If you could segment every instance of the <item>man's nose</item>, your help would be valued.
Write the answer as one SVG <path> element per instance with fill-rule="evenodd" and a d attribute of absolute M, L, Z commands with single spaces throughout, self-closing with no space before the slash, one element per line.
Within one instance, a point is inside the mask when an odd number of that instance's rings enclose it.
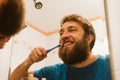
<path fill-rule="evenodd" d="M 64 31 L 64 32 L 60 37 L 60 38 L 59 42 L 62 43 L 66 40 L 70 38 L 70 33 L 68 31 Z"/>
<path fill-rule="evenodd" d="M 7 42 L 9 41 L 11 37 L 5 37 L 4 41 Z"/>
<path fill-rule="evenodd" d="M 64 32 L 61 36 L 62 38 L 69 37 L 70 33 L 68 31 L 64 31 Z"/>

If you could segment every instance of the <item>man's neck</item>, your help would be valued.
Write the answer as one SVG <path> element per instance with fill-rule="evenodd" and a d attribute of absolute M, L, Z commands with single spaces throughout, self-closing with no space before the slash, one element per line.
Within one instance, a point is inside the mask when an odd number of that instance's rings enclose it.
<path fill-rule="evenodd" d="M 72 67 L 79 68 L 85 67 L 91 64 L 97 60 L 98 58 L 98 56 L 97 55 L 93 55 L 92 52 L 87 59 L 88 60 L 83 61 L 85 62 L 74 64 L 76 65 L 72 65 L 74 66 Z"/>

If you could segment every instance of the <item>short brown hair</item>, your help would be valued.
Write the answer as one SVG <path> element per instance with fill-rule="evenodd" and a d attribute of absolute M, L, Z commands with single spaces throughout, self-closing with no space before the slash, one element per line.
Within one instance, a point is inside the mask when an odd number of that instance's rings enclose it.
<path fill-rule="evenodd" d="M 22 26 L 24 18 L 24 11 L 25 13 L 24 8 L 23 0 L 6 0 L 8 1 L 4 4 L 1 3 L 0 6 L 0 34 L 4 35 L 5 36 L 11 36 L 19 32 L 22 28 Z"/>

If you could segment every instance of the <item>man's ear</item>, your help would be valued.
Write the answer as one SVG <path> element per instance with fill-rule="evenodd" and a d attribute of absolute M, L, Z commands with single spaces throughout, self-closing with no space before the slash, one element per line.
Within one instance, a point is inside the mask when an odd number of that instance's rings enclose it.
<path fill-rule="evenodd" d="M 92 43 L 90 42 L 94 39 L 93 35 L 89 35 L 87 38 L 87 42 L 90 43 Z"/>

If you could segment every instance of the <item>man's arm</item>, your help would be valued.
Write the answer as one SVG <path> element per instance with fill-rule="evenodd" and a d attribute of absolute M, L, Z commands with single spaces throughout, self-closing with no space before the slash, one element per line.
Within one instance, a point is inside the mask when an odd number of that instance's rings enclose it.
<path fill-rule="evenodd" d="M 27 77 L 28 73 L 27 75 L 28 71 L 29 68 L 32 64 L 28 62 L 28 59 L 26 59 L 23 63 L 18 66 L 13 72 L 10 78 L 10 80 L 21 80 L 22 77 Z"/>
<path fill-rule="evenodd" d="M 28 75 L 28 70 L 33 63 L 38 62 L 42 60 L 47 56 L 46 52 L 44 48 L 39 48 L 41 47 L 37 48 L 34 48 L 31 52 L 27 59 L 16 68 L 13 72 L 10 77 L 10 80 L 21 80 L 21 78 L 29 76 Z"/>

